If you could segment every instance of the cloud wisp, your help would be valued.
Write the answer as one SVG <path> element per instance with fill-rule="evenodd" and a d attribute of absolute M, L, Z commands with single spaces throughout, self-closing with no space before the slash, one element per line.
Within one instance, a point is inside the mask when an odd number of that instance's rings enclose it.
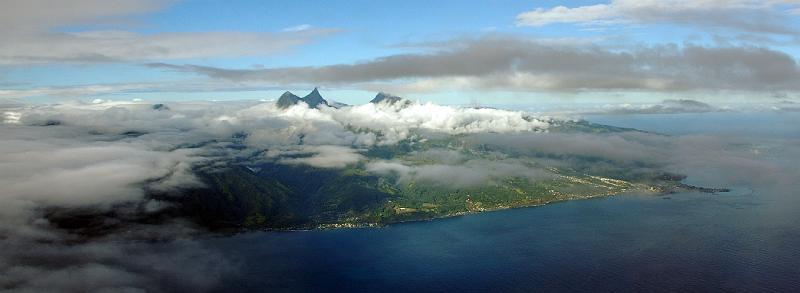
<path fill-rule="evenodd" d="M 160 11 L 170 6 L 174 1 L 130 0 L 98 1 L 94 0 L 66 1 L 13 1 L 4 4 L 0 17 L 0 38 L 5 39 L 0 44 L 0 65 L 48 63 L 140 62 L 197 58 L 217 58 L 268 55 L 283 52 L 293 47 L 309 43 L 316 38 L 338 32 L 334 29 L 308 27 L 278 32 L 248 32 L 226 31 L 139 33 L 128 30 L 112 29 L 93 29 L 70 32 L 63 32 L 58 29 L 78 25 L 92 26 L 109 25 L 123 26 L 127 22 L 135 20 L 135 16 Z M 227 44 L 224 46 L 212 46 L 208 44 Z"/>
<path fill-rule="evenodd" d="M 273 33 L 261 32 L 185 32 L 142 34 L 125 31 L 99 31 L 68 33 L 48 33 L 15 37 L 13 42 L 4 42 L 0 47 L 0 64 L 49 63 L 59 63 L 136 62 L 215 57 L 261 56 L 283 52 L 293 47 L 309 43 L 315 38 L 337 32 L 331 29 L 307 29 L 309 30 Z M 223 43 L 227 46 L 209 46 L 209 44 Z"/>
<path fill-rule="evenodd" d="M 560 23 L 572 23 L 588 25 L 619 24 L 633 23 L 637 24 L 648 23 L 667 23 L 697 27 L 708 30 L 717 28 L 754 33 L 761 33 L 791 36 L 798 36 L 800 32 L 790 24 L 789 19 L 793 16 L 791 11 L 797 8 L 800 3 L 792 0 L 776 1 L 736 0 L 681 1 L 635 0 L 614 0 L 607 4 L 598 4 L 574 7 L 557 6 L 550 8 L 538 8 L 534 10 L 522 13 L 517 16 L 517 24 L 523 26 L 541 26 Z"/>

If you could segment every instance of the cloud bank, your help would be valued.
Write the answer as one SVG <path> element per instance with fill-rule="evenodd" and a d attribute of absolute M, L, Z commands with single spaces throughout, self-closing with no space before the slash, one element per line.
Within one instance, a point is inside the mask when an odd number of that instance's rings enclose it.
<path fill-rule="evenodd" d="M 232 82 L 259 82 L 265 84 L 325 84 L 332 85 L 355 84 L 366 87 L 389 86 L 404 92 L 449 89 L 464 89 L 526 91 L 629 90 L 663 91 L 718 90 L 757 91 L 774 90 L 796 91 L 800 82 L 800 70 L 795 59 L 786 53 L 766 48 L 747 46 L 709 47 L 694 45 L 668 45 L 646 46 L 617 50 L 591 45 L 570 45 L 543 43 L 534 40 L 497 36 L 489 36 L 470 40 L 454 40 L 447 46 L 438 43 L 431 53 L 394 55 L 352 64 L 343 64 L 313 67 L 293 67 L 258 69 L 229 69 L 205 66 L 152 63 L 148 67 L 194 73 Z"/>

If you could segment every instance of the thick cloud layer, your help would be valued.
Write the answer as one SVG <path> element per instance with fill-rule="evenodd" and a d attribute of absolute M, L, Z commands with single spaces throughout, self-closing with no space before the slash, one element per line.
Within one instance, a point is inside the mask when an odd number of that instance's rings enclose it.
<path fill-rule="evenodd" d="M 180 222 L 156 225 L 135 224 L 122 230 L 91 232 L 89 236 L 56 227 L 48 219 L 54 214 L 78 211 L 100 214 L 111 212 L 122 218 L 155 212 L 170 204 L 146 198 L 148 192 L 177 191 L 202 185 L 193 172 L 198 168 L 210 168 L 238 157 L 247 157 L 284 164 L 301 164 L 324 168 L 339 168 L 365 161 L 364 150 L 369 147 L 394 144 L 407 139 L 421 140 L 421 133 L 446 135 L 488 132 L 507 133 L 544 131 L 549 123 L 518 112 L 489 109 L 456 108 L 427 104 L 370 104 L 339 109 L 324 107 L 313 109 L 302 103 L 287 109 L 280 109 L 270 102 L 252 102 L 147 104 L 140 102 L 117 102 L 99 101 L 91 104 L 79 103 L 33 106 L 15 102 L 3 104 L 0 128 L 0 222 L 0 288 L 18 291 L 168 291 L 201 291 L 215 288 L 218 277 L 235 271 L 233 263 L 190 240 L 180 240 L 199 232 L 189 224 Z M 166 241 L 160 244 L 139 243 L 154 239 Z M 481 173 L 481 166 L 473 165 L 470 170 Z M 433 169 L 418 173 L 441 172 Z"/>
<path fill-rule="evenodd" d="M 627 50 L 609 49 L 591 45 L 557 45 L 506 37 L 486 37 L 472 40 L 453 40 L 447 47 L 437 44 L 438 51 L 425 54 L 407 54 L 384 57 L 359 63 L 311 67 L 295 67 L 260 69 L 228 69 L 193 65 L 149 64 L 150 67 L 192 72 L 219 79 L 241 82 L 262 82 L 270 84 L 341 84 L 400 83 L 395 88 L 407 91 L 438 90 L 444 88 L 488 89 L 505 90 L 581 90 L 585 89 L 666 91 L 671 90 L 797 90 L 800 83 L 800 70 L 794 58 L 785 53 L 765 48 L 744 46 L 718 47 L 664 45 L 632 48 Z"/>

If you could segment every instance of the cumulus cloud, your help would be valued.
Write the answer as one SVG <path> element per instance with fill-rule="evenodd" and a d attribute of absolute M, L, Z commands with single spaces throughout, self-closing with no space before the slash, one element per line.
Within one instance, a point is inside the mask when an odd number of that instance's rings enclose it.
<path fill-rule="evenodd" d="M 547 128 L 549 124 L 542 120 L 533 117 L 523 112 L 481 108 L 461 108 L 437 105 L 432 103 L 414 103 L 410 105 L 394 104 L 367 104 L 347 108 L 342 111 L 331 111 L 332 117 L 346 124 L 359 128 L 380 130 L 386 143 L 393 143 L 406 138 L 411 134 L 411 130 L 418 129 L 454 134 L 460 134 L 486 132 L 496 132 L 505 133 L 542 130 Z"/>
<path fill-rule="evenodd" d="M 437 105 L 432 103 L 390 104 L 366 104 L 341 108 L 323 107 L 319 109 L 310 109 L 303 102 L 285 110 L 277 108 L 271 103 L 263 103 L 240 111 L 228 121 L 246 123 L 251 120 L 266 120 L 271 119 L 282 126 L 278 128 L 256 129 L 247 139 L 247 143 L 252 146 L 281 144 L 292 145 L 299 143 L 317 145 L 324 144 L 366 146 L 386 144 L 393 144 L 413 136 L 419 131 L 427 131 L 450 134 L 460 134 L 484 132 L 490 131 L 503 133 L 544 130 L 550 125 L 545 121 L 531 116 L 523 112 L 481 108 L 463 108 Z"/>
<path fill-rule="evenodd" d="M 614 0 L 607 4 L 598 4 L 574 7 L 557 6 L 550 8 L 538 8 L 534 10 L 522 13 L 517 16 L 517 24 L 524 26 L 540 26 L 557 23 L 602 24 L 615 23 L 671 23 L 697 27 L 705 29 L 718 28 L 757 33 L 764 33 L 797 36 L 800 31 L 793 27 L 790 20 L 792 12 L 800 3 L 794 0 L 776 1 L 740 0 L 673 1 L 642 0 Z"/>
<path fill-rule="evenodd" d="M 152 63 L 149 67 L 197 73 L 217 79 L 240 82 L 260 82 L 266 84 L 352 84 L 370 87 L 386 84 L 413 90 L 452 88 L 510 90 L 528 91 L 537 90 L 563 91 L 586 90 L 639 90 L 662 91 L 703 90 L 798 90 L 800 71 L 794 58 L 785 53 L 765 48 L 745 46 L 711 47 L 692 45 L 663 45 L 614 50 L 592 45 L 572 45 L 540 43 L 533 40 L 506 37 L 488 36 L 470 40 L 453 40 L 449 47 L 436 46 L 433 52 L 426 53 L 393 55 L 353 64 L 343 64 L 314 67 L 293 67 L 258 69 L 228 69 L 205 66 Z"/>

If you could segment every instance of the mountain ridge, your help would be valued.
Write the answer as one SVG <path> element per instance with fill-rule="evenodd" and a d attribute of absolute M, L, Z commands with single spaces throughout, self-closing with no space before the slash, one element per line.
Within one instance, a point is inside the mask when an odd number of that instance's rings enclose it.
<path fill-rule="evenodd" d="M 328 102 L 322 96 L 319 92 L 316 86 L 309 94 L 302 98 L 294 94 L 289 91 L 284 92 L 279 98 L 275 104 L 280 108 L 287 108 L 302 102 L 306 103 L 310 108 L 316 108 L 320 105 L 330 106 Z"/>

